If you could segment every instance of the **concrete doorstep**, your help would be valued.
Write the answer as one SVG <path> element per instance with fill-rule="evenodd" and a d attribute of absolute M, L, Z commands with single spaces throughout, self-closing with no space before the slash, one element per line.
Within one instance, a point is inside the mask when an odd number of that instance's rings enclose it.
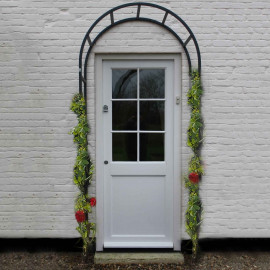
<path fill-rule="evenodd" d="M 184 258 L 181 252 L 158 252 L 160 253 L 154 252 L 96 252 L 94 258 L 94 263 L 97 264 L 143 264 L 162 263 L 183 264 L 184 262 Z"/>

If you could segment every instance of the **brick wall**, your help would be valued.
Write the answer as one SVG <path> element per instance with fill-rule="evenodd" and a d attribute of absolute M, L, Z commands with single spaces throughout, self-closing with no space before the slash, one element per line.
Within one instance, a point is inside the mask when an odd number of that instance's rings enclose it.
<path fill-rule="evenodd" d="M 69 111 L 69 105 L 73 94 L 78 91 L 78 53 L 84 34 L 97 17 L 109 9 L 127 1 L 43 1 L 1 1 L 0 64 L 0 217 L 0 237 L 78 237 L 73 210 L 74 200 L 77 190 L 72 181 L 72 170 L 76 154 L 76 149 L 68 132 L 76 123 L 75 115 Z M 204 145 L 202 153 L 204 160 L 206 173 L 201 186 L 201 194 L 204 206 L 203 223 L 201 237 L 270 237 L 270 196 L 269 166 L 270 158 L 269 136 L 270 126 L 269 114 L 270 96 L 269 56 L 270 52 L 270 2 L 250 0 L 226 1 L 181 1 L 171 0 L 150 2 L 161 4 L 177 13 L 188 23 L 195 35 L 200 46 L 202 58 L 202 76 L 205 93 L 203 97 L 203 115 L 205 123 Z M 88 112 L 91 129 L 89 144 L 92 158 L 95 159 L 95 124 L 94 53 L 122 52 L 183 52 L 174 37 L 158 26 L 135 22 L 113 28 L 97 42 L 89 62 Z M 182 65 L 183 74 L 182 165 L 184 172 L 190 153 L 186 145 L 186 129 L 189 119 L 189 112 L 186 102 L 186 93 L 188 88 L 187 63 L 183 54 Z M 160 17 L 147 9 L 140 11 L 147 17 Z M 186 201 L 186 193 L 183 187 L 183 221 Z M 170 25 L 180 31 L 174 21 L 167 20 Z M 89 193 L 95 194 L 95 181 Z"/>

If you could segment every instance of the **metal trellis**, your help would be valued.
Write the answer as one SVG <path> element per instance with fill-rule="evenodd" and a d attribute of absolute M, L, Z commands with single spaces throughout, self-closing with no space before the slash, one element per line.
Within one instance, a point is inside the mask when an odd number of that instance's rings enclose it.
<path fill-rule="evenodd" d="M 201 58 L 199 46 L 195 37 L 193 33 L 189 27 L 184 20 L 180 18 L 177 14 L 166 8 L 156 4 L 141 2 L 137 2 L 135 3 L 129 3 L 118 6 L 111 9 L 106 12 L 102 15 L 94 22 L 85 35 L 80 49 L 79 58 L 79 93 L 83 95 L 86 101 L 87 99 L 87 65 L 89 57 L 93 47 L 97 41 L 102 35 L 113 27 L 127 22 L 138 21 L 153 23 L 158 25 L 164 28 L 170 32 L 179 42 L 183 49 L 187 57 L 188 64 L 190 73 L 192 71 L 192 67 L 191 62 L 190 55 L 187 48 L 188 43 L 192 40 L 195 46 L 197 57 L 198 66 L 197 67 L 200 74 L 201 70 Z M 184 42 L 181 38 L 173 29 L 166 25 L 166 21 L 169 14 L 182 24 L 188 32 L 189 34 L 188 38 Z M 141 8 L 145 6 L 161 10 L 164 14 L 162 21 L 159 21 L 151 18 L 141 17 Z M 137 6 L 137 12 L 131 17 L 119 20 L 115 20 L 114 12 L 118 10 L 127 8 L 133 6 Z M 92 41 L 90 38 L 90 34 L 100 21 L 104 19 L 108 14 L 110 17 L 110 24 L 101 31 L 96 36 Z M 87 41 L 89 46 L 83 62 L 83 56 L 84 48 Z"/>

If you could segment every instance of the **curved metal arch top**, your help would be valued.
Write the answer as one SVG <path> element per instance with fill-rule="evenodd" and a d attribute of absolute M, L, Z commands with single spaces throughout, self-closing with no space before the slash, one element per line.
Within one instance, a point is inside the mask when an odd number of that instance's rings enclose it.
<path fill-rule="evenodd" d="M 197 57 L 198 67 L 197 67 L 199 74 L 201 71 L 201 58 L 199 46 L 195 37 L 193 33 L 189 27 L 184 20 L 180 18 L 177 14 L 166 8 L 156 4 L 141 2 L 137 2 L 135 3 L 129 3 L 118 6 L 111 9 L 106 12 L 97 19 L 91 26 L 85 35 L 80 49 L 79 58 L 79 93 L 84 95 L 85 101 L 87 94 L 87 67 L 88 59 L 93 47 L 97 41 L 102 35 L 113 27 L 121 24 L 127 22 L 137 21 L 141 21 L 153 23 L 161 26 L 167 30 L 178 40 L 184 51 L 187 57 L 189 69 L 190 74 L 192 70 L 191 60 L 190 55 L 187 48 L 188 43 L 192 40 L 195 46 Z M 189 34 L 188 38 L 184 42 L 181 38 L 172 28 L 165 24 L 167 17 L 169 14 L 172 16 L 185 27 Z M 165 13 L 162 21 L 157 20 L 140 16 L 141 7 L 144 6 L 151 7 L 160 10 Z M 115 11 L 126 8 L 133 6 L 137 6 L 137 11 L 136 15 L 131 17 L 115 21 L 114 14 Z M 90 38 L 90 34 L 100 21 L 102 21 L 108 14 L 110 17 L 110 21 L 111 23 L 100 32 L 96 36 L 92 41 Z M 89 46 L 83 62 L 83 58 L 84 48 L 87 41 Z M 83 90 L 82 85 L 85 85 Z"/>

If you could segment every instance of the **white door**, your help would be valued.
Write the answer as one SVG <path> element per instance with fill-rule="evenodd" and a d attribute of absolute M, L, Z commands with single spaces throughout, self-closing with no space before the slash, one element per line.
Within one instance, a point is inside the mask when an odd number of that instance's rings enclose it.
<path fill-rule="evenodd" d="M 173 98 L 174 66 L 172 60 L 123 60 L 119 61 L 105 60 L 103 64 L 103 91 L 102 95 L 103 105 L 102 121 L 103 125 L 103 139 L 104 159 L 103 163 L 104 187 L 104 248 L 173 248 L 173 186 L 174 142 L 173 133 L 174 129 L 173 120 Z"/>

